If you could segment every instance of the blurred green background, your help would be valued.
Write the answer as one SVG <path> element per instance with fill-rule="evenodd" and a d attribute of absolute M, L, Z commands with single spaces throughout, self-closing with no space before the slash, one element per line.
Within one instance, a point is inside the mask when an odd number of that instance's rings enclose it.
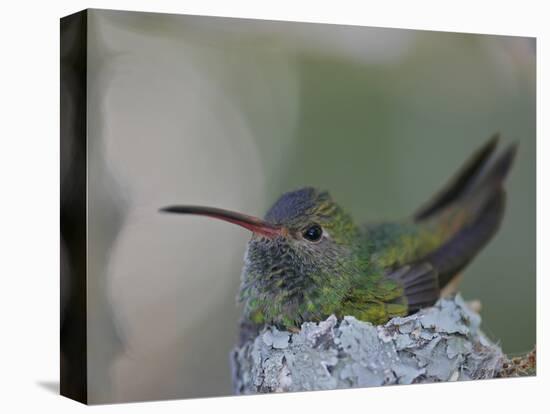
<path fill-rule="evenodd" d="M 466 270 L 460 291 L 467 300 L 480 299 L 482 306 L 483 330 L 511 355 L 531 350 L 535 342 L 535 40 L 528 38 L 154 14 L 92 10 L 89 15 L 89 73 L 90 219 L 99 224 L 90 245 L 92 259 L 89 304 L 90 400 L 100 402 L 222 395 L 231 393 L 228 355 L 235 341 L 239 309 L 235 301 L 248 233 L 223 223 L 197 218 L 158 217 L 157 208 L 172 203 L 208 204 L 262 216 L 282 192 L 308 185 L 326 189 L 360 221 L 400 218 L 411 213 L 441 187 L 470 154 L 498 130 L 505 142 L 520 141 L 519 156 L 507 184 L 509 197 L 505 219 L 498 235 Z M 111 239 L 101 235 L 109 231 L 117 233 Z"/>

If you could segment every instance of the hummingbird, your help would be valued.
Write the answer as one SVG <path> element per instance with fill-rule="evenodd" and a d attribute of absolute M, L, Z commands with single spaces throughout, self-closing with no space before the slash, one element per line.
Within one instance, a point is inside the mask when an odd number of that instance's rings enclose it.
<path fill-rule="evenodd" d="M 376 325 L 382 324 L 394 317 L 407 315 L 434 304 L 441 292 L 472 260 L 492 238 L 500 226 L 505 208 L 504 182 L 517 152 L 517 143 L 509 145 L 500 154 L 496 154 L 499 137 L 495 134 L 465 162 L 463 166 L 435 196 L 405 219 L 357 224 L 348 212 L 325 191 L 307 187 L 285 193 L 271 207 L 263 219 L 219 208 L 187 205 L 174 205 L 161 208 L 160 212 L 206 216 L 241 226 L 253 233 L 246 248 L 238 298 L 243 304 L 243 324 L 257 327 L 272 325 L 284 330 L 297 331 L 304 321 L 319 322 L 334 314 L 339 319 L 349 315 Z"/>

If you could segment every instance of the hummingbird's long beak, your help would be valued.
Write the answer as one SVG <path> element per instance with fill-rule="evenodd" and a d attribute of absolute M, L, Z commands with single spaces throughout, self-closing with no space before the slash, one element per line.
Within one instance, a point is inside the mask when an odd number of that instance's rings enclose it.
<path fill-rule="evenodd" d="M 283 234 L 282 227 L 273 225 L 259 218 L 223 209 L 200 206 L 181 206 L 177 205 L 162 208 L 158 211 L 163 212 L 181 214 L 189 214 L 206 216 L 232 223 L 248 229 L 254 233 L 263 235 L 272 238 Z"/>

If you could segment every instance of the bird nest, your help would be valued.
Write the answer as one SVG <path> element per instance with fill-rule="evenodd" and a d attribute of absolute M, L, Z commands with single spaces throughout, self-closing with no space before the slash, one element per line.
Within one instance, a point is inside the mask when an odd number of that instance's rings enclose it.
<path fill-rule="evenodd" d="M 235 394 L 271 392 L 321 390 L 403 384 L 483 379 L 504 376 L 510 363 L 499 346 L 488 339 L 480 330 L 481 317 L 464 302 L 460 295 L 449 298 L 441 299 L 432 307 L 424 309 L 410 316 L 393 318 L 384 325 L 376 326 L 348 316 L 339 321 L 334 315 L 318 323 L 308 322 L 303 324 L 299 332 L 293 333 L 279 330 L 274 327 L 266 327 L 257 335 L 232 351 L 233 382 Z"/>

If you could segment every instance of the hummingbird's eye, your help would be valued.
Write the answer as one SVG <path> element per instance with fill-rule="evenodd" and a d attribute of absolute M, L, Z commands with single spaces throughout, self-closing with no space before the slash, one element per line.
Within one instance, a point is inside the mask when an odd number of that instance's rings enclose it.
<path fill-rule="evenodd" d="M 318 224 L 314 224 L 310 226 L 301 234 L 307 240 L 312 242 L 316 242 L 320 240 L 323 234 L 323 230 L 322 230 L 321 226 L 317 225 Z"/>

